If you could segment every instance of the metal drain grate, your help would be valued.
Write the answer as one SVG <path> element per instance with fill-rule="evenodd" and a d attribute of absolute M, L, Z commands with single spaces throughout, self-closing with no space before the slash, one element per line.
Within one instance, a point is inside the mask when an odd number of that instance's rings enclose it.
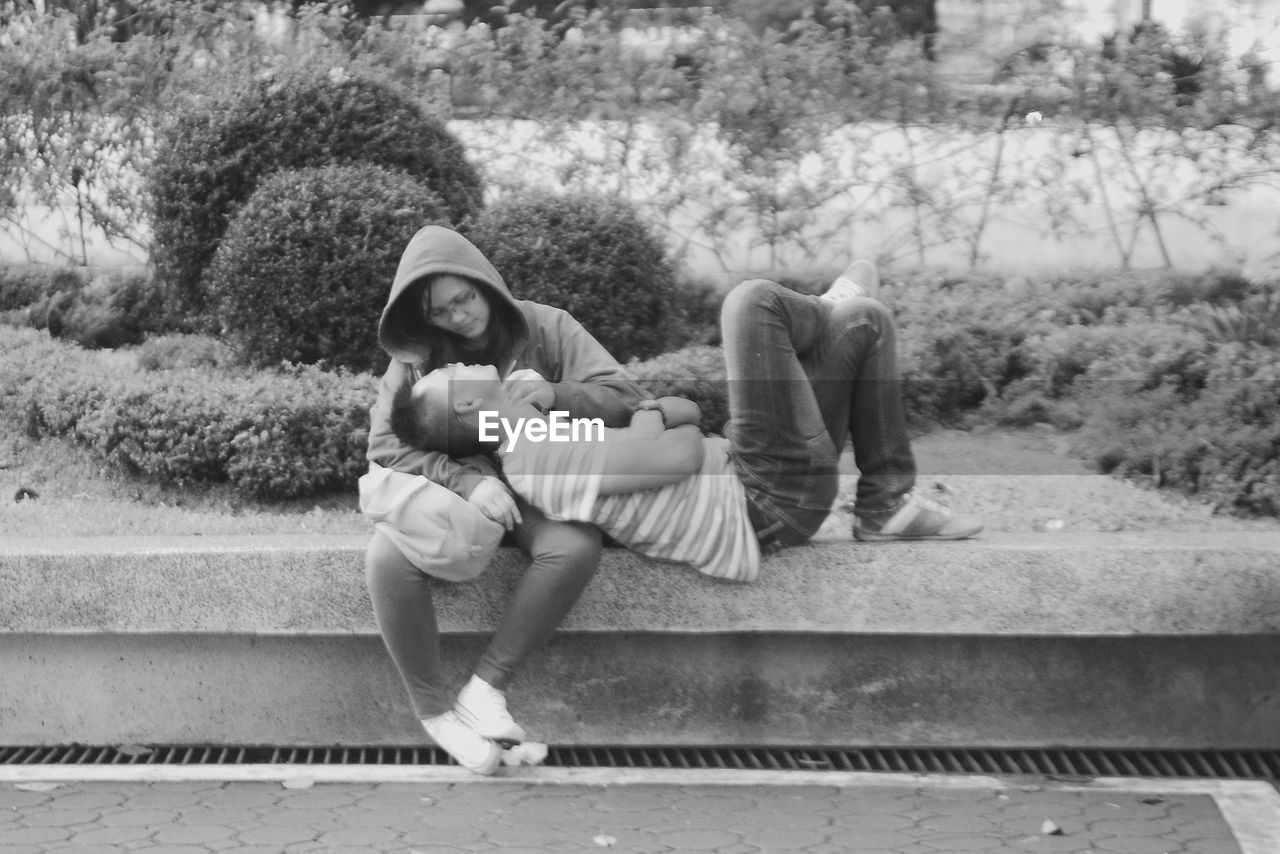
<path fill-rule="evenodd" d="M 1064 776 L 1106 776 L 1280 780 L 1280 750 L 1154 750 L 1002 748 L 865 748 L 572 746 L 551 748 L 546 764 L 557 767 L 672 769 L 813 770 L 962 774 L 1019 774 Z M 435 747 L 111 746 L 0 747 L 0 765 L 66 764 L 71 765 L 135 764 L 184 765 L 297 764 L 428 765 L 451 764 L 449 758 Z"/>

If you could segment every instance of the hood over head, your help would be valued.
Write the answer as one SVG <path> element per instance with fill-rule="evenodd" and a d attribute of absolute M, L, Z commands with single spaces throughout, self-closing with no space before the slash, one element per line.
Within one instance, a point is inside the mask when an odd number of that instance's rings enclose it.
<path fill-rule="evenodd" d="M 436 274 L 450 274 L 463 277 L 477 284 L 488 299 L 491 311 L 491 324 L 505 319 L 519 339 L 528 336 L 527 322 L 499 273 L 477 247 L 459 233 L 446 227 L 431 225 L 421 229 L 411 238 L 402 255 L 387 301 L 380 318 L 378 332 L 380 346 L 394 359 L 415 364 L 423 362 L 442 350 L 452 351 L 449 334 L 428 324 L 420 309 L 420 294 L 425 285 L 424 278 Z"/>

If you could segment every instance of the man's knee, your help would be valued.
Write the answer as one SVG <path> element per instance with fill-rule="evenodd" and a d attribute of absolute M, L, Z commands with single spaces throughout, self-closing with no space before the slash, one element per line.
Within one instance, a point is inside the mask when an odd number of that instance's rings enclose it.
<path fill-rule="evenodd" d="M 832 313 L 832 319 L 850 322 L 869 322 L 881 329 L 891 329 L 894 325 L 893 313 L 880 300 L 870 297 L 857 296 L 845 298 L 833 304 Z"/>
<path fill-rule="evenodd" d="M 773 299 L 778 289 L 783 287 L 777 283 L 766 279 L 749 279 L 740 283 L 727 294 L 722 304 L 721 315 L 722 323 L 725 319 L 739 316 L 744 312 L 764 305 Z"/>

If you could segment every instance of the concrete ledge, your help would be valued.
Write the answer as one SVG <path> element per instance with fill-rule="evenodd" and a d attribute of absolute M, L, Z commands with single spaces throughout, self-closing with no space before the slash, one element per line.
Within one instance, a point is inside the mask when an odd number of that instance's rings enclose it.
<path fill-rule="evenodd" d="M 535 735 L 555 743 L 1199 747 L 1280 748 L 1280 534 L 1212 537 L 1163 533 L 999 535 L 966 543 L 877 546 L 822 542 L 769 557 L 760 583 L 740 586 L 610 549 L 595 581 L 551 644 L 531 661 L 510 694 L 513 711 Z M 364 537 L 294 537 L 7 540 L 0 547 L 0 744 L 124 743 L 410 744 L 424 740 L 374 625 L 363 582 Z M 438 585 L 437 598 L 448 678 L 459 686 L 481 653 L 526 560 L 507 550 L 476 583 Z"/>
<path fill-rule="evenodd" d="M 563 627 L 568 632 L 797 632 L 956 635 L 1241 635 L 1280 632 L 1280 530 L 1276 534 L 1182 535 L 1169 533 L 1068 535 L 1058 534 L 999 535 L 962 543 L 870 545 L 820 542 L 769 556 L 757 584 L 720 583 L 683 567 L 646 560 L 620 549 L 607 549 L 599 574 Z M 376 634 L 363 580 L 364 537 L 239 537 L 16 539 L 0 543 L 0 632 L 77 633 Z M 509 548 L 479 580 L 438 586 L 441 631 L 488 633 L 527 560 Z"/>

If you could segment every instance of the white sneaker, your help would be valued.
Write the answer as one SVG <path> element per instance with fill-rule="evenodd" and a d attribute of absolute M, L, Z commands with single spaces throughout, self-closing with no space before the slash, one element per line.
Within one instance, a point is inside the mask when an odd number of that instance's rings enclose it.
<path fill-rule="evenodd" d="M 453 709 L 461 721 L 483 736 L 507 746 L 525 741 L 527 736 L 525 730 L 513 720 L 508 711 L 504 693 L 474 674 L 459 694 Z"/>
<path fill-rule="evenodd" d="M 855 296 L 868 297 L 876 297 L 879 289 L 879 276 L 876 266 L 863 258 L 853 262 L 834 282 L 822 298 L 835 302 Z"/>
<path fill-rule="evenodd" d="M 501 747 L 493 741 L 482 736 L 462 722 L 452 710 L 421 721 L 428 735 L 460 765 L 477 774 L 488 776 L 493 775 L 501 765 L 503 756 Z"/>

